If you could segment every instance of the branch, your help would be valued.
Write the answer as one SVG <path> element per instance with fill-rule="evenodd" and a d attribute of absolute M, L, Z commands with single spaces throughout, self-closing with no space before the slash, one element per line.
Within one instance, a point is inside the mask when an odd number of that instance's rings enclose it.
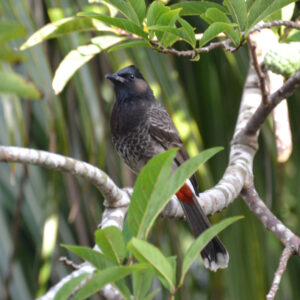
<path fill-rule="evenodd" d="M 269 29 L 273 27 L 282 26 L 283 26 L 300 30 L 300 24 L 297 23 L 292 21 L 278 20 L 274 20 L 274 21 L 266 23 L 263 23 L 255 26 L 249 33 L 250 34 L 251 34 L 257 31 L 261 31 L 263 29 Z"/>
<path fill-rule="evenodd" d="M 291 77 L 276 91 L 268 97 L 269 101 L 268 105 L 261 104 L 257 109 L 257 110 L 248 123 L 245 129 L 245 135 L 250 136 L 255 134 L 259 129 L 275 106 L 280 103 L 283 99 L 287 98 L 294 93 L 296 89 L 300 87 L 300 70 L 299 70 Z"/>
<path fill-rule="evenodd" d="M 257 58 L 256 51 L 256 46 L 251 40 L 251 35 L 249 35 L 247 40 L 251 55 L 253 64 L 259 79 L 260 87 L 262 94 L 262 101 L 264 105 L 267 105 L 268 101 L 268 94 L 266 89 L 265 78 L 266 78 L 265 75 L 262 71 L 259 63 Z"/>
<path fill-rule="evenodd" d="M 194 58 L 197 54 L 202 53 L 207 53 L 214 49 L 219 48 L 219 47 L 223 48 L 227 51 L 231 52 L 235 52 L 239 47 L 234 47 L 230 46 L 231 42 L 231 40 L 229 39 L 225 39 L 227 40 L 217 42 L 213 42 L 208 45 L 208 46 L 200 48 L 196 48 L 195 50 L 184 50 L 186 51 L 177 50 L 174 48 L 167 48 L 163 47 L 157 42 L 150 41 L 152 42 L 150 43 L 154 46 L 154 50 L 155 50 L 160 53 L 167 54 L 172 54 L 181 57 L 189 57 Z"/>
<path fill-rule="evenodd" d="M 271 288 L 269 292 L 266 297 L 267 300 L 274 300 L 277 292 L 279 288 L 279 286 L 282 276 L 286 269 L 289 258 L 291 257 L 294 252 L 293 248 L 287 247 L 283 250 L 280 260 L 280 262 L 275 274 Z"/>
<path fill-rule="evenodd" d="M 264 225 L 267 229 L 271 231 L 285 246 L 291 248 L 300 256 L 300 238 L 295 234 L 288 228 L 277 218 L 272 213 L 267 207 L 261 199 L 258 194 L 253 184 L 249 187 L 247 187 L 242 190 L 241 195 L 243 199 L 250 209 Z"/>

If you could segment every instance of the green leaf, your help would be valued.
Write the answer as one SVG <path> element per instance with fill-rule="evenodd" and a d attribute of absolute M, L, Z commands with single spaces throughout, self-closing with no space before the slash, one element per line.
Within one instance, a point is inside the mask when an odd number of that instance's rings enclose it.
<path fill-rule="evenodd" d="M 113 26 L 115 26 L 126 31 L 137 35 L 143 38 L 146 38 L 147 36 L 142 27 L 138 25 L 132 21 L 127 19 L 121 18 L 112 17 L 106 16 L 91 12 L 82 12 L 77 15 L 82 16 L 84 16 L 102 21 Z"/>
<path fill-rule="evenodd" d="M 300 31 L 298 30 L 294 29 L 290 31 L 288 37 L 284 40 L 285 44 L 287 42 L 300 42 Z"/>
<path fill-rule="evenodd" d="M 107 53 L 121 49 L 124 49 L 138 47 L 149 47 L 149 43 L 143 40 L 125 40 L 125 41 L 108 49 Z"/>
<path fill-rule="evenodd" d="M 157 289 L 155 290 L 145 297 L 143 300 L 152 300 L 159 291 L 160 293 L 160 289 Z"/>
<path fill-rule="evenodd" d="M 102 22 L 98 20 L 92 18 L 75 16 L 73 17 L 65 18 L 55 22 L 46 25 L 31 35 L 20 48 L 20 50 L 24 50 L 35 45 L 51 38 L 58 37 L 70 33 L 74 32 L 87 31 L 104 31 L 115 32 L 115 30 Z"/>
<path fill-rule="evenodd" d="M 136 259 L 142 263 L 144 262 L 150 264 L 159 278 L 166 288 L 172 291 L 174 290 L 176 277 L 176 273 L 172 266 L 168 260 L 158 248 L 147 242 L 139 239 L 133 238 L 128 245 L 128 250 L 132 252 Z"/>
<path fill-rule="evenodd" d="M 94 294 L 102 288 L 108 283 L 112 283 L 123 278 L 132 273 L 138 271 L 145 269 L 150 266 L 146 264 L 135 264 L 131 266 L 117 266 L 108 268 L 100 272 L 96 272 L 94 276 L 75 294 L 73 300 L 80 300 L 85 299 Z"/>
<path fill-rule="evenodd" d="M 154 272 L 151 268 L 142 271 L 136 272 L 133 275 L 133 295 L 135 300 L 144 300 L 152 285 L 152 284 L 154 277 Z"/>
<path fill-rule="evenodd" d="M 152 158 L 141 171 L 136 181 L 133 194 L 131 200 L 128 211 L 128 226 L 132 235 L 141 238 L 146 237 L 157 216 L 167 203 L 169 199 L 162 197 L 162 191 L 165 186 L 165 183 L 168 179 L 170 175 L 172 161 L 175 157 L 177 149 L 171 149 Z"/>
<path fill-rule="evenodd" d="M 213 2 L 203 1 L 186 1 L 188 2 L 183 2 L 175 4 L 170 6 L 172 9 L 176 9 L 181 8 L 180 15 L 200 15 L 205 13 L 207 9 L 212 8 L 217 8 L 223 12 L 227 12 L 226 8 L 223 6 Z"/>
<path fill-rule="evenodd" d="M 181 39 L 187 42 L 194 48 L 196 43 L 196 40 L 194 35 L 194 33 L 192 37 L 187 34 L 186 30 L 182 27 L 181 28 L 177 28 L 166 26 L 154 25 L 148 28 L 151 30 L 165 32 L 171 33 Z"/>
<path fill-rule="evenodd" d="M 147 26 L 158 25 L 157 22 L 157 21 L 161 15 L 171 10 L 170 9 L 170 8 L 163 5 L 161 2 L 157 1 L 153 1 L 149 7 L 148 9 L 146 19 L 147 17 Z"/>
<path fill-rule="evenodd" d="M 41 95 L 40 91 L 36 88 L 34 84 L 30 82 L 28 82 L 22 77 L 16 73 L 10 72 L 5 72 L 1 70 L 0 71 L 0 93 L 13 94 L 19 96 L 23 98 L 34 99 L 40 99 Z"/>
<path fill-rule="evenodd" d="M 26 33 L 26 28 L 23 26 L 15 22 L 9 21 L 1 21 L 0 24 L 0 39 L 1 43 L 5 42 L 24 36 Z"/>
<path fill-rule="evenodd" d="M 179 167 L 170 178 L 170 173 L 171 165 L 174 158 L 176 149 L 169 150 L 152 158 L 142 170 L 136 181 L 134 190 L 128 212 L 128 220 L 129 228 L 133 236 L 140 238 L 146 238 L 154 222 L 158 215 L 165 206 L 169 200 L 180 188 L 184 183 L 199 167 L 202 164 L 222 149 L 223 148 L 217 147 L 202 152 L 197 156 L 187 161 Z"/>
<path fill-rule="evenodd" d="M 213 237 L 217 235 L 220 232 L 233 223 L 243 218 L 243 216 L 240 216 L 236 217 L 228 218 L 213 226 L 206 230 L 195 240 L 193 242 L 185 254 L 183 259 L 182 268 L 182 273 L 180 279 L 179 286 L 181 286 L 182 285 L 186 274 L 193 262 L 199 255 L 199 254 Z"/>
<path fill-rule="evenodd" d="M 207 10 L 205 14 L 206 20 L 207 21 L 211 24 L 219 22 L 225 23 L 233 25 L 225 13 L 224 13 L 218 9 L 214 8 L 211 8 Z M 225 32 L 233 42 L 236 45 L 238 45 L 240 41 L 241 36 L 241 32 L 239 28 L 238 27 L 236 31 L 234 28 L 230 28 L 225 31 Z"/>
<path fill-rule="evenodd" d="M 106 2 L 111 5 L 112 5 L 118 9 L 123 15 L 132 21 L 137 24 L 141 24 L 142 23 L 145 11 L 145 5 L 144 0 L 138 0 L 140 1 L 132 0 L 126 0 L 128 1 L 120 0 L 103 0 Z"/>
<path fill-rule="evenodd" d="M 110 226 L 103 229 L 100 229 L 95 232 L 95 237 L 96 243 L 103 252 L 104 255 L 112 260 L 118 264 L 121 264 L 124 259 L 126 256 L 126 247 L 122 233 L 119 228 L 118 228 L 114 226 Z"/>
<path fill-rule="evenodd" d="M 90 248 L 82 246 L 78 246 L 66 245 L 62 244 L 61 246 L 73 252 L 84 260 L 88 261 L 98 269 L 104 269 L 108 267 L 114 266 L 116 264 L 111 260 L 106 257 L 106 256 L 99 252 Z"/>
<path fill-rule="evenodd" d="M 156 25 L 159 26 L 159 25 L 164 26 L 176 28 L 175 24 L 179 17 L 179 13 L 180 9 L 176 9 L 178 10 L 170 10 L 160 15 L 157 21 Z M 174 42 L 178 40 L 178 38 L 173 34 L 165 32 L 161 32 L 155 31 L 155 33 L 160 43 L 166 47 L 167 47 L 171 46 Z"/>
<path fill-rule="evenodd" d="M 205 30 L 205 31 L 199 43 L 200 48 L 201 47 L 205 45 L 208 42 L 217 36 L 219 33 L 224 32 L 234 26 L 234 24 L 230 24 L 221 22 L 217 22 L 212 24 Z"/>
<path fill-rule="evenodd" d="M 145 16 L 146 8 L 145 1 L 143 0 L 128 0 L 128 3 L 132 8 L 135 12 L 138 18 L 140 24 L 142 24 Z"/>
<path fill-rule="evenodd" d="M 223 149 L 222 147 L 213 147 L 215 148 L 208 149 L 202 152 L 198 155 L 186 161 L 176 170 L 172 176 L 168 181 L 168 183 L 166 187 L 166 191 L 164 197 L 168 198 L 169 199 L 176 193 L 185 182 L 185 181 L 193 175 L 199 167 L 201 165 L 204 163 L 217 153 Z"/>
<path fill-rule="evenodd" d="M 182 25 L 182 29 L 185 33 L 187 36 L 186 41 L 191 44 L 191 45 L 194 49 L 196 46 L 196 41 L 195 34 L 194 30 L 195 30 L 187 21 L 180 17 L 179 16 L 178 20 L 181 25 Z"/>
<path fill-rule="evenodd" d="M 114 284 L 124 298 L 124 299 L 128 300 L 132 300 L 132 294 L 128 287 L 126 283 L 125 278 L 122 278 L 114 283 Z M 133 273 L 133 274 L 134 275 L 136 272 Z M 138 270 L 137 272 L 139 272 Z"/>
<path fill-rule="evenodd" d="M 247 6 L 246 1 L 234 0 L 226 0 L 224 2 L 233 18 L 234 22 L 238 24 L 240 31 L 243 31 L 246 24 L 247 16 Z"/>
<path fill-rule="evenodd" d="M 96 55 L 102 51 L 123 40 L 125 38 L 109 35 L 101 36 L 92 39 L 92 44 L 77 47 L 76 49 L 72 50 L 66 55 L 57 68 L 52 82 L 52 86 L 54 90 L 55 94 L 59 94 L 64 88 L 67 83 L 73 75 L 79 68 L 90 60 Z"/>
<path fill-rule="evenodd" d="M 69 299 L 71 295 L 74 290 L 80 283 L 85 278 L 91 274 L 86 273 L 86 274 L 79 275 L 78 277 L 75 277 L 65 283 L 59 290 L 56 294 L 54 298 L 54 300 L 65 300 Z"/>
<path fill-rule="evenodd" d="M 248 33 L 252 28 L 254 26 L 262 20 L 275 12 L 285 6 L 293 2 L 295 2 L 295 0 L 256 0 L 258 1 L 254 1 L 248 12 L 248 19 L 246 27 L 246 33 Z"/>

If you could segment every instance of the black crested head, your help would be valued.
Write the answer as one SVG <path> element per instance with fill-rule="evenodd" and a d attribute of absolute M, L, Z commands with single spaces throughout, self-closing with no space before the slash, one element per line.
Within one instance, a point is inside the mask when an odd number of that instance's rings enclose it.
<path fill-rule="evenodd" d="M 147 83 L 138 69 L 134 65 L 130 65 L 112 74 L 108 74 L 104 77 L 109 80 L 113 83 L 115 92 L 118 100 L 125 100 L 137 98 L 141 97 L 146 98 L 153 99 L 153 93 L 151 89 Z"/>

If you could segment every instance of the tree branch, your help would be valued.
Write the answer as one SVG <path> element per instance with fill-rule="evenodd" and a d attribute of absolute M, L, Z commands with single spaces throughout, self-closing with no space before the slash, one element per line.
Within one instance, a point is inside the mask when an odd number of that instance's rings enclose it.
<path fill-rule="evenodd" d="M 267 207 L 261 199 L 258 194 L 253 184 L 252 186 L 246 187 L 242 190 L 241 195 L 245 202 L 249 208 L 257 217 L 264 225 L 267 229 L 271 231 L 285 246 L 291 248 L 300 255 L 300 238 L 295 234 L 288 228 L 277 218 L 272 213 Z"/>
<path fill-rule="evenodd" d="M 245 135 L 250 136 L 256 133 L 259 129 L 275 106 L 281 102 L 282 100 L 291 96 L 300 85 L 300 70 L 299 70 L 291 77 L 276 91 L 268 97 L 269 101 L 268 105 L 261 104 L 257 109 L 255 113 L 249 121 L 245 129 Z"/>
<path fill-rule="evenodd" d="M 292 21 L 278 20 L 274 20 L 274 21 L 266 23 L 263 23 L 255 26 L 249 33 L 250 34 L 251 34 L 257 31 L 261 31 L 263 29 L 269 29 L 273 27 L 282 26 L 283 26 L 300 30 L 300 24 L 297 23 Z"/>
<path fill-rule="evenodd" d="M 277 292 L 279 288 L 279 286 L 282 276 L 286 269 L 289 258 L 291 257 L 294 252 L 293 248 L 287 247 L 283 250 L 280 260 L 279 265 L 275 273 L 272 285 L 270 290 L 266 297 L 267 300 L 274 300 Z"/>

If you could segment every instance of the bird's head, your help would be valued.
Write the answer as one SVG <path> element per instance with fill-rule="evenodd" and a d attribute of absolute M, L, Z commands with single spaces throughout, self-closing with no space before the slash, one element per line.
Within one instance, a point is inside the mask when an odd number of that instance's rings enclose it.
<path fill-rule="evenodd" d="M 108 74 L 104 77 L 108 79 L 113 83 L 117 98 L 119 97 L 123 98 L 126 97 L 130 98 L 131 97 L 140 97 L 150 95 L 152 95 L 152 91 L 140 72 L 134 65 L 130 65 L 112 74 Z"/>

